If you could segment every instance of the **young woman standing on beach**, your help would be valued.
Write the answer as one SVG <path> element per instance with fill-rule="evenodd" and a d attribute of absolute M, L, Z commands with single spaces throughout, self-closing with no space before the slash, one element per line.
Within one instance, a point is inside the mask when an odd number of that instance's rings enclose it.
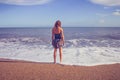
<path fill-rule="evenodd" d="M 64 44 L 64 37 L 63 28 L 61 26 L 61 21 L 59 20 L 58 19 L 55 23 L 54 27 L 52 29 L 52 44 L 54 48 L 54 57 L 53 55 L 54 59 L 54 63 L 56 63 L 56 56 L 57 48 L 59 48 L 60 64 L 62 61 L 62 47 Z"/>

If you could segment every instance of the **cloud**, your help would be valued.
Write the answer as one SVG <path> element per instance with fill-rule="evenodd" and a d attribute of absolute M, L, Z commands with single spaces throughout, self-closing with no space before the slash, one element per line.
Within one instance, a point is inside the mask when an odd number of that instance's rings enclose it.
<path fill-rule="evenodd" d="M 102 5 L 109 6 L 120 6 L 120 0 L 89 0 L 93 3 Z"/>
<path fill-rule="evenodd" d="M 116 16 L 120 16 L 120 10 L 118 8 L 117 10 L 112 13 L 112 14 Z"/>
<path fill-rule="evenodd" d="M 42 5 L 47 3 L 53 0 L 0 0 L 0 3 L 6 4 L 17 5 Z"/>

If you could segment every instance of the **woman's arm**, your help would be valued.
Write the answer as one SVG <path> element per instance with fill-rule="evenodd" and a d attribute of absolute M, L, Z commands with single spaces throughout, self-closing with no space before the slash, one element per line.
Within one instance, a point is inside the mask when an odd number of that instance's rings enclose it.
<path fill-rule="evenodd" d="M 63 43 L 64 46 L 64 32 L 62 28 L 61 32 L 61 36 Z"/>
<path fill-rule="evenodd" d="M 52 28 L 52 40 L 54 40 L 54 32 Z"/>

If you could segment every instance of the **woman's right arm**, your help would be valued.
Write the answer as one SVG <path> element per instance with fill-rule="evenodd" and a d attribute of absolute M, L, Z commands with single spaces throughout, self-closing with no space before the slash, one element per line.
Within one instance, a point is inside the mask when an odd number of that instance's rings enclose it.
<path fill-rule="evenodd" d="M 64 46 L 64 35 L 63 28 L 61 31 L 62 35 L 63 44 Z"/>

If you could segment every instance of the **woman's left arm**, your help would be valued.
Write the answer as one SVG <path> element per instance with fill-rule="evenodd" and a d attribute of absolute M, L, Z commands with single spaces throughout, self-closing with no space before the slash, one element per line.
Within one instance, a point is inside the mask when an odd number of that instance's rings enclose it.
<path fill-rule="evenodd" d="M 52 28 L 52 42 L 54 39 L 54 30 Z"/>

